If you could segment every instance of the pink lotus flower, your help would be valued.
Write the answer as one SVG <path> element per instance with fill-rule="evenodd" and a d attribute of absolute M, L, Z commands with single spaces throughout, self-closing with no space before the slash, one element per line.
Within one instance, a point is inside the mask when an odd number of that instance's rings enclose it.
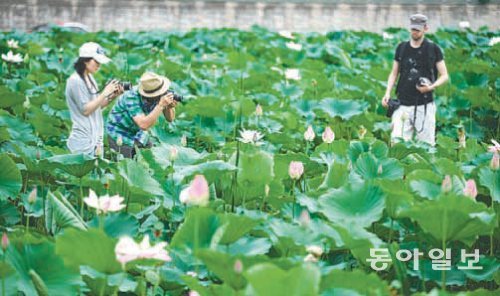
<path fill-rule="evenodd" d="M 122 203 L 124 198 L 117 195 L 112 196 L 106 195 L 98 197 L 93 190 L 89 190 L 89 197 L 84 198 L 84 202 L 90 207 L 95 208 L 98 214 L 102 213 L 106 214 L 108 212 L 114 212 L 122 210 L 126 206 Z"/>
<path fill-rule="evenodd" d="M 181 191 L 179 198 L 181 202 L 186 204 L 202 206 L 206 206 L 209 200 L 209 187 L 207 181 L 203 175 L 196 175 L 191 183 L 188 187 Z"/>
<path fill-rule="evenodd" d="M 302 162 L 298 161 L 292 161 L 289 166 L 289 175 L 292 179 L 296 180 L 300 179 L 300 178 L 304 172 L 304 167 Z"/>
<path fill-rule="evenodd" d="M 115 248 L 115 252 L 116 258 L 123 266 L 127 263 L 139 259 L 154 259 L 164 261 L 171 261 L 171 257 L 167 254 L 169 253 L 164 249 L 168 244 L 165 242 L 161 242 L 151 247 L 149 240 L 149 236 L 147 234 L 138 245 L 133 239 L 127 236 L 120 238 Z"/>
<path fill-rule="evenodd" d="M 301 226 L 305 227 L 309 226 L 309 225 L 311 221 L 310 215 L 308 211 L 304 209 L 305 210 L 302 210 L 300 215 L 299 218 L 299 222 L 301 225 Z"/>
<path fill-rule="evenodd" d="M 188 296 L 200 296 L 200 295 L 197 291 L 193 290 L 191 290 L 188 292 Z"/>
<path fill-rule="evenodd" d="M 1 239 L 1 246 L 3 250 L 4 251 L 5 251 L 10 243 L 8 237 L 6 233 L 4 232 Z"/>
<path fill-rule="evenodd" d="M 488 147 L 488 151 L 494 153 L 499 153 L 500 151 L 500 145 L 497 141 L 492 139 L 491 142 L 494 144 Z"/>
<path fill-rule="evenodd" d="M 475 200 L 476 197 L 478 193 L 475 181 L 472 179 L 471 179 L 466 182 L 466 185 L 463 191 L 464 195 L 469 197 Z"/>
<path fill-rule="evenodd" d="M 322 138 L 325 143 L 329 144 L 333 142 L 335 138 L 335 135 L 331 128 L 328 125 L 322 135 Z"/>
<path fill-rule="evenodd" d="M 35 187 L 37 186 L 33 187 L 33 189 L 30 193 L 28 197 L 28 201 L 31 205 L 32 204 L 36 202 L 37 194 L 37 187 Z"/>
<path fill-rule="evenodd" d="M 233 268 L 235 272 L 235 273 L 240 274 L 242 273 L 243 269 L 243 264 L 241 260 L 239 259 L 237 259 L 234 264 Z"/>
<path fill-rule="evenodd" d="M 450 176 L 448 175 L 446 175 L 442 182 L 441 189 L 441 190 L 443 193 L 447 193 L 451 191 L 452 187 L 452 181 Z"/>
<path fill-rule="evenodd" d="M 305 133 L 304 134 L 304 139 L 307 141 L 313 141 L 315 137 L 315 134 L 313 129 L 311 125 L 309 125 Z"/>
<path fill-rule="evenodd" d="M 490 164 L 490 168 L 495 171 L 499 169 L 500 165 L 500 160 L 499 153 L 497 152 L 495 152 L 492 157 Z"/>
<path fill-rule="evenodd" d="M 178 151 L 176 147 L 172 146 L 170 149 L 170 156 L 169 154 L 170 161 L 175 161 L 178 157 Z"/>

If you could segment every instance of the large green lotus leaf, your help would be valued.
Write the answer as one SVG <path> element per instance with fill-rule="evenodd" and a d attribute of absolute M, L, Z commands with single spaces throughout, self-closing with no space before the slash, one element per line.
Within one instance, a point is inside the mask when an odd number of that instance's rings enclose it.
<path fill-rule="evenodd" d="M 194 164 L 207 156 L 207 153 L 200 153 L 193 149 L 185 147 L 168 144 L 162 142 L 161 144 L 154 147 L 151 150 L 154 156 L 154 159 L 164 168 L 171 165 L 170 159 L 171 149 L 174 148 L 176 149 L 178 153 L 177 157 L 174 162 L 174 165 L 178 166 L 182 166 Z"/>
<path fill-rule="evenodd" d="M 345 120 L 349 120 L 353 116 L 361 114 L 366 111 L 369 106 L 368 102 L 361 100 L 343 100 L 328 98 L 322 100 L 318 107 L 314 110 L 321 110 L 327 113 L 330 117 L 335 118 L 333 117 L 338 116 Z"/>
<path fill-rule="evenodd" d="M 235 242 L 251 230 L 261 222 L 246 216 L 229 213 L 224 214 L 219 214 L 221 224 L 223 224 L 224 230 L 223 234 L 219 242 L 221 244 L 230 244 Z"/>
<path fill-rule="evenodd" d="M 88 266 L 81 266 L 80 271 L 82 277 L 90 291 L 89 291 L 91 295 L 111 295 L 118 291 L 123 292 L 134 292 L 137 286 L 137 282 L 131 279 L 132 276 L 122 272 L 116 274 L 110 275 L 99 272 L 93 269 Z"/>
<path fill-rule="evenodd" d="M 425 201 L 415 205 L 403 214 L 403 215 L 416 221 L 424 231 L 430 234 L 435 239 L 440 242 L 460 241 L 468 245 L 472 245 L 479 235 L 486 235 L 490 234 L 496 226 L 497 222 L 496 216 L 493 210 L 488 208 L 483 203 L 478 203 L 468 198 L 451 194 L 447 194 L 436 200 Z"/>
<path fill-rule="evenodd" d="M 243 273 L 248 281 L 248 285 L 246 291 L 248 295 L 263 295 L 284 296 L 299 295 L 303 296 L 308 295 L 318 295 L 320 282 L 320 272 L 317 266 L 310 264 L 306 264 L 292 268 L 288 270 L 284 270 L 270 263 L 255 264 Z"/>
<path fill-rule="evenodd" d="M 164 192 L 160 185 L 156 180 L 152 178 L 150 173 L 146 167 L 140 163 L 130 159 L 125 159 L 118 164 L 119 174 L 125 179 L 130 190 L 135 193 L 140 194 L 150 194 L 154 196 L 160 196 L 164 195 Z"/>
<path fill-rule="evenodd" d="M 362 153 L 356 161 L 354 168 L 356 172 L 360 175 L 366 180 L 371 180 L 379 178 L 393 180 L 402 179 L 404 172 L 402 167 L 397 160 L 393 159 L 386 159 L 378 160 L 370 153 Z"/>
<path fill-rule="evenodd" d="M 385 246 L 384 242 L 374 234 L 356 225 L 340 225 L 334 224 L 333 227 L 338 233 L 343 241 L 344 247 L 349 249 L 354 257 L 362 264 L 369 266 L 367 259 L 371 258 L 370 253 L 370 249 L 377 248 L 381 248 Z"/>
<path fill-rule="evenodd" d="M 319 188 L 339 188 L 345 184 L 348 180 L 349 172 L 348 165 L 336 162 L 328 164 L 328 170 L 322 183 Z"/>
<path fill-rule="evenodd" d="M 8 87 L 2 85 L 1 87 L 0 85 L 0 99 L 1 97 L 0 104 L 0 108 L 2 108 L 11 107 L 17 105 L 21 105 L 25 101 L 25 97 L 20 93 L 16 92 L 12 92 Z"/>
<path fill-rule="evenodd" d="M 263 151 L 255 151 L 253 152 L 244 152 L 240 153 L 240 172 L 238 175 L 238 182 L 244 186 L 246 186 L 249 184 L 260 184 L 264 185 L 269 183 L 274 177 L 274 173 L 273 169 L 274 163 L 272 156 L 268 153 Z"/>
<path fill-rule="evenodd" d="M 245 287 L 247 282 L 245 278 L 240 274 L 236 273 L 234 267 L 237 260 L 241 261 L 244 269 L 246 269 L 250 266 L 246 266 L 248 261 L 243 258 L 239 259 L 236 257 L 232 257 L 224 253 L 211 250 L 201 250 L 196 252 L 196 256 L 201 259 L 208 269 L 212 272 L 225 283 L 229 285 L 236 290 L 240 290 Z"/>
<path fill-rule="evenodd" d="M 194 165 L 190 165 L 175 167 L 175 170 L 173 178 L 177 184 L 181 183 L 184 179 L 189 178 L 197 174 L 202 174 L 206 177 L 209 182 L 215 180 L 220 177 L 221 174 L 225 172 L 229 172 L 233 171 L 237 169 L 235 165 L 219 160 L 209 161 Z"/>
<path fill-rule="evenodd" d="M 22 241 L 14 241 L 8 249 L 6 253 L 6 259 L 15 270 L 18 276 L 18 289 L 26 295 L 76 295 L 80 279 L 78 272 L 66 268 L 61 257 L 57 256 L 54 250 L 54 244 L 47 242 L 36 244 L 27 244 Z"/>
<path fill-rule="evenodd" d="M 31 108 L 29 118 L 27 122 L 31 123 L 35 130 L 40 136 L 51 137 L 56 137 L 60 136 L 62 129 L 61 127 L 62 123 L 57 117 L 48 114 L 40 109 L 36 108 Z"/>
<path fill-rule="evenodd" d="M 497 202 L 500 202 L 500 170 L 496 170 L 494 171 L 487 167 L 482 167 L 479 173 L 479 178 L 480 184 L 488 188 L 490 192 L 490 194 L 493 200 Z"/>
<path fill-rule="evenodd" d="M 176 248 L 189 248 L 194 250 L 198 248 L 207 248 L 211 246 L 213 241 L 219 241 L 223 234 L 220 230 L 218 230 L 221 225 L 221 218 L 208 208 L 188 208 L 185 220 L 174 235 L 171 242 L 171 247 Z"/>
<path fill-rule="evenodd" d="M 413 276 L 416 276 L 422 280 L 422 276 L 426 281 L 433 282 L 436 284 L 441 285 L 442 281 L 442 271 L 436 269 L 432 267 L 432 262 L 427 259 L 419 260 L 419 270 L 416 271 L 410 268 L 408 269 L 408 273 Z M 455 285 L 460 286 L 464 286 L 466 282 L 466 277 L 464 273 L 460 270 L 458 270 L 456 266 L 452 266 L 450 270 L 445 270 L 446 278 L 445 282 L 447 286 L 451 286 Z"/>
<path fill-rule="evenodd" d="M 320 212 L 324 214 L 330 221 L 343 225 L 357 225 L 360 227 L 367 227 L 382 217 L 382 213 L 385 205 L 385 197 L 380 188 L 372 185 L 359 186 L 349 184 L 338 189 L 332 189 L 320 196 L 319 200 L 320 208 Z"/>
<path fill-rule="evenodd" d="M 56 251 L 64 260 L 67 265 L 73 267 L 76 271 L 83 265 L 87 265 L 96 270 L 103 273 L 112 274 L 119 272 L 122 268 L 116 258 L 115 251 L 114 251 L 117 240 L 108 236 L 101 230 L 92 228 L 87 231 L 72 229 L 66 229 L 64 233 L 56 237 Z"/>
<path fill-rule="evenodd" d="M 478 264 L 477 262 L 472 265 L 476 266 L 480 266 L 483 268 L 479 270 L 467 269 L 462 270 L 466 275 L 469 278 L 477 282 L 484 281 L 488 281 L 492 280 L 495 273 L 497 273 L 500 267 L 500 262 L 494 257 L 490 257 L 480 256 Z M 460 262 L 458 266 L 466 267 L 468 264 Z"/>
<path fill-rule="evenodd" d="M 350 159 L 352 163 L 356 163 L 357 160 L 360 155 L 365 152 L 369 152 L 370 148 L 369 144 L 365 142 L 356 141 L 352 141 L 349 146 L 348 153 Z"/>
<path fill-rule="evenodd" d="M 339 270 L 333 270 L 322 277 L 321 284 L 321 289 L 322 291 L 334 288 L 337 288 L 353 290 L 358 292 L 362 295 L 378 295 L 382 296 L 391 294 L 391 289 L 389 285 L 381 279 L 375 273 L 367 274 L 360 270 L 349 271 Z"/>
<path fill-rule="evenodd" d="M 50 232 L 55 233 L 58 231 L 58 228 L 63 228 L 71 227 L 82 230 L 86 230 L 86 224 L 69 202 L 60 193 L 58 198 L 52 192 L 48 192 L 48 197 L 46 205 L 46 227 Z"/>
<path fill-rule="evenodd" d="M 411 144 L 407 142 L 400 142 L 395 144 L 390 148 L 389 153 L 389 157 L 391 157 L 400 160 L 404 159 L 406 157 L 411 154 L 426 155 L 426 152 L 424 148 L 422 148 L 414 146 L 408 146 Z"/>
<path fill-rule="evenodd" d="M 189 107 L 186 113 L 192 117 L 198 116 L 211 117 L 225 117 L 225 111 L 221 107 L 223 103 L 222 99 L 220 97 L 208 96 L 205 97 L 197 97 L 196 99 L 189 102 Z"/>
<path fill-rule="evenodd" d="M 410 208 L 414 203 L 414 198 L 412 194 L 406 188 L 403 180 L 391 181 L 387 180 L 383 180 L 379 183 L 382 190 L 386 196 L 386 205 L 385 209 L 387 213 L 391 218 L 395 219 L 399 218 L 401 213 L 406 210 Z"/>
<path fill-rule="evenodd" d="M 0 200 L 0 224 L 3 225 L 8 226 L 12 226 L 18 223 L 21 219 L 20 215 L 15 205 L 12 203 L 8 201 Z"/>
<path fill-rule="evenodd" d="M 0 155 L 0 166 L 2 169 L 2 173 L 0 176 L 0 201 L 6 200 L 10 197 L 15 198 L 18 194 L 22 186 L 22 177 L 20 172 L 15 163 L 5 152 Z"/>
<path fill-rule="evenodd" d="M 299 100 L 296 100 L 298 101 L 292 103 L 291 106 L 293 106 L 301 116 L 307 119 L 314 119 L 316 116 L 314 109 L 318 107 L 318 101 L 309 100 L 303 99 Z"/>
<path fill-rule="evenodd" d="M 107 235 L 111 237 L 118 238 L 122 236 L 136 237 L 139 227 L 139 223 L 136 218 L 126 213 L 121 213 L 112 213 L 105 216 L 104 221 L 104 230 Z M 95 228 L 99 228 L 99 216 L 96 216 L 88 225 Z"/>
<path fill-rule="evenodd" d="M 89 155 L 81 153 L 83 154 L 71 154 L 57 155 L 41 161 L 43 163 L 47 162 L 52 168 L 56 168 L 60 169 L 69 174 L 78 178 L 80 178 L 84 176 L 88 173 L 95 168 L 95 158 Z"/>
<path fill-rule="evenodd" d="M 437 174 L 430 170 L 413 170 L 407 177 L 407 181 L 409 184 L 412 191 L 422 197 L 430 199 L 435 199 L 439 196 L 441 192 L 441 188 L 442 178 Z"/>
<path fill-rule="evenodd" d="M 271 241 L 267 238 L 256 238 L 245 236 L 238 240 L 234 243 L 228 246 L 220 246 L 217 250 L 233 255 L 239 255 L 250 256 L 263 255 L 267 254 L 272 246 Z"/>

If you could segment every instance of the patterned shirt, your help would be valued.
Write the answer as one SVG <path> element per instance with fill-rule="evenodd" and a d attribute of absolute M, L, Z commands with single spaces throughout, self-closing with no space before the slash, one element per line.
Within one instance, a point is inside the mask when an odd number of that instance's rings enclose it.
<path fill-rule="evenodd" d="M 127 92 L 116 102 L 108 116 L 106 127 L 107 133 L 113 140 L 117 141 L 120 135 L 123 141 L 123 144 L 132 147 L 134 146 L 135 141 L 137 141 L 143 145 L 147 144 L 149 140 L 149 136 L 147 132 L 140 129 L 138 125 L 134 122 L 133 117 L 141 114 L 146 115 L 150 113 L 155 108 L 159 101 L 160 100 L 153 101 L 143 100 L 137 90 L 132 90 Z"/>

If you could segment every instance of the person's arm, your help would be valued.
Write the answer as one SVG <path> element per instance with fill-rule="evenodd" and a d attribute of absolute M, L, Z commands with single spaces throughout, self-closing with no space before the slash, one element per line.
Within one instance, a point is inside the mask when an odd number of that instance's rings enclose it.
<path fill-rule="evenodd" d="M 168 104 L 168 102 L 162 98 L 154 108 L 148 115 L 142 114 L 137 115 L 133 117 L 133 119 L 137 126 L 142 130 L 146 130 L 153 126 L 156 122 L 158 118 L 164 111 Z"/>
<path fill-rule="evenodd" d="M 447 70 L 444 59 L 435 64 L 436 65 L 439 75 L 438 79 L 433 83 L 432 84 L 427 86 L 426 85 L 416 88 L 422 93 L 424 93 L 432 91 L 438 87 L 445 83 L 449 80 L 449 76 Z"/>
<path fill-rule="evenodd" d="M 395 60 L 394 60 L 391 72 L 390 72 L 387 83 L 386 91 L 384 96 L 382 99 L 382 105 L 387 108 L 389 99 L 390 99 L 390 95 L 393 87 L 399 74 L 399 62 Z"/>
<path fill-rule="evenodd" d="M 167 121 L 172 122 L 175 118 L 175 109 L 177 102 L 173 99 L 173 95 L 174 94 L 170 93 L 165 96 L 165 100 L 168 102 L 167 106 L 164 110 L 163 112 L 164 116 Z"/>
<path fill-rule="evenodd" d="M 83 108 L 83 112 L 82 112 L 84 116 L 88 116 L 90 115 L 97 110 L 98 107 L 102 106 L 106 106 L 109 102 L 108 103 L 108 98 L 111 98 L 116 91 L 118 90 L 118 86 L 116 82 L 115 83 L 111 83 L 107 85 L 101 93 L 94 99 L 84 104 Z"/>

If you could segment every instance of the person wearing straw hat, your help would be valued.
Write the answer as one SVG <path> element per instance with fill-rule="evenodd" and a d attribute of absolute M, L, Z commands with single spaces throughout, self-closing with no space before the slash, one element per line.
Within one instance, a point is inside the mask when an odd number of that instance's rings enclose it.
<path fill-rule="evenodd" d="M 436 111 L 433 95 L 434 90 L 448 81 L 448 73 L 442 51 L 438 45 L 426 39 L 425 34 L 429 29 L 427 16 L 420 14 L 414 14 L 409 17 L 411 36 L 410 40 L 399 44 L 395 52 L 393 66 L 389 75 L 385 94 L 382 100 L 382 105 L 387 108 L 391 105 L 399 105 L 397 101 L 389 100 L 392 88 L 399 76 L 396 88 L 396 93 L 400 104 L 399 108 L 393 108 L 392 119 L 392 127 L 391 138 L 393 143 L 400 139 L 407 140 L 414 138 L 433 146 L 435 145 Z"/>
<path fill-rule="evenodd" d="M 72 122 L 72 128 L 67 142 L 67 146 L 72 153 L 83 153 L 91 155 L 99 154 L 103 147 L 104 121 L 103 122 L 102 108 L 106 107 L 110 101 L 123 93 L 123 88 L 117 81 L 113 81 L 104 87 L 103 91 L 98 91 L 98 86 L 93 76 L 99 69 L 101 64 L 107 64 L 110 60 L 100 45 L 93 42 L 86 42 L 79 49 L 79 56 L 74 65 L 75 71 L 67 80 L 65 92 L 66 100 L 69 109 Z"/>
<path fill-rule="evenodd" d="M 141 148 L 148 147 L 152 145 L 147 132 L 157 121 L 162 113 L 168 122 L 172 122 L 175 117 L 175 112 L 176 102 L 173 98 L 173 93 L 168 91 L 171 83 L 169 79 L 152 72 L 146 72 L 141 76 L 138 88 L 130 90 L 121 97 L 112 109 L 108 117 L 106 127 L 110 148 L 117 151 L 125 157 L 130 158 L 134 157 L 135 153 L 135 147 Z"/>

